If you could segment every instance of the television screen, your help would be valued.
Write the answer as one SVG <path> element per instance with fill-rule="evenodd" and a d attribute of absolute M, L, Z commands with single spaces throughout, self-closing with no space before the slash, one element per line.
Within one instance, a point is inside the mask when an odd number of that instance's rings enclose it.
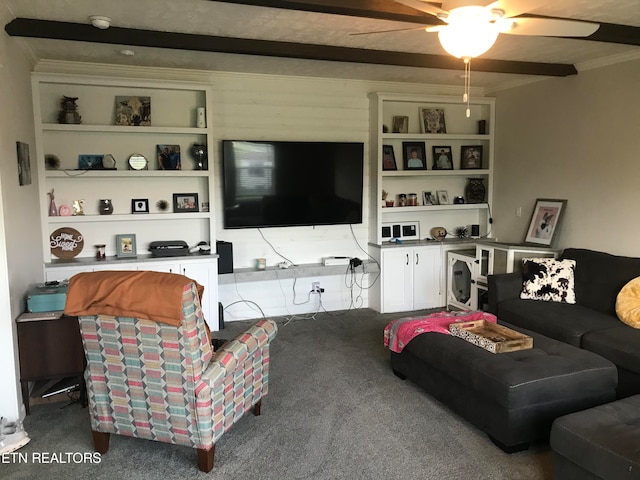
<path fill-rule="evenodd" d="M 349 142 L 233 141 L 223 140 L 223 176 L 224 228 L 233 228 L 349 224 L 362 223 L 363 167 L 363 143 Z"/>

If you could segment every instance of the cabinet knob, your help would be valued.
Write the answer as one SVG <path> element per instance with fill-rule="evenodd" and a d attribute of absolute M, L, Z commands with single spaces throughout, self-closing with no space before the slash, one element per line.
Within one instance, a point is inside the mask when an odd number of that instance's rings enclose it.
<path fill-rule="evenodd" d="M 409 265 L 409 256 L 407 252 L 406 257 L 406 265 Z"/>
<path fill-rule="evenodd" d="M 416 253 L 416 265 L 418 265 L 419 261 L 419 255 L 420 254 Z"/>

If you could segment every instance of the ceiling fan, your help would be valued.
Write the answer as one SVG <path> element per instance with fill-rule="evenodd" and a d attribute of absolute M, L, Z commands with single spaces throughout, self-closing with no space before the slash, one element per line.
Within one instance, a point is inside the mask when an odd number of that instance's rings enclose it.
<path fill-rule="evenodd" d="M 434 16 L 443 21 L 443 25 L 419 27 L 427 32 L 437 33 L 441 45 L 446 52 L 465 61 L 465 92 L 462 100 L 467 103 L 467 116 L 469 116 L 468 95 L 470 76 L 470 60 L 488 51 L 493 45 L 500 34 L 564 37 L 586 37 L 597 31 L 600 25 L 596 23 L 561 19 L 524 17 L 518 15 L 532 11 L 552 0 L 444 0 L 440 3 L 421 0 L 393 0 L 399 3 Z M 415 28 L 361 33 L 365 34 L 407 30 L 415 30 Z"/>

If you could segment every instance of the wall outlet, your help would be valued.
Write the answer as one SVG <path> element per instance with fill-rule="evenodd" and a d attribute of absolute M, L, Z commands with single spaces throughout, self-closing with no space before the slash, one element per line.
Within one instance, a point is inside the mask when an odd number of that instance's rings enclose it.
<path fill-rule="evenodd" d="M 320 282 L 318 281 L 314 281 L 316 282 L 312 282 L 311 287 L 311 293 L 320 293 Z"/>

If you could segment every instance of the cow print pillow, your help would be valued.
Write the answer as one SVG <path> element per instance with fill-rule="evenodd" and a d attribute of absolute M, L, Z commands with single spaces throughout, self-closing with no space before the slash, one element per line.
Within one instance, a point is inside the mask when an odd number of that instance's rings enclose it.
<path fill-rule="evenodd" d="M 574 282 L 575 260 L 558 260 L 550 258 L 523 258 L 523 286 L 520 298 L 575 304 L 575 299 Z"/>

